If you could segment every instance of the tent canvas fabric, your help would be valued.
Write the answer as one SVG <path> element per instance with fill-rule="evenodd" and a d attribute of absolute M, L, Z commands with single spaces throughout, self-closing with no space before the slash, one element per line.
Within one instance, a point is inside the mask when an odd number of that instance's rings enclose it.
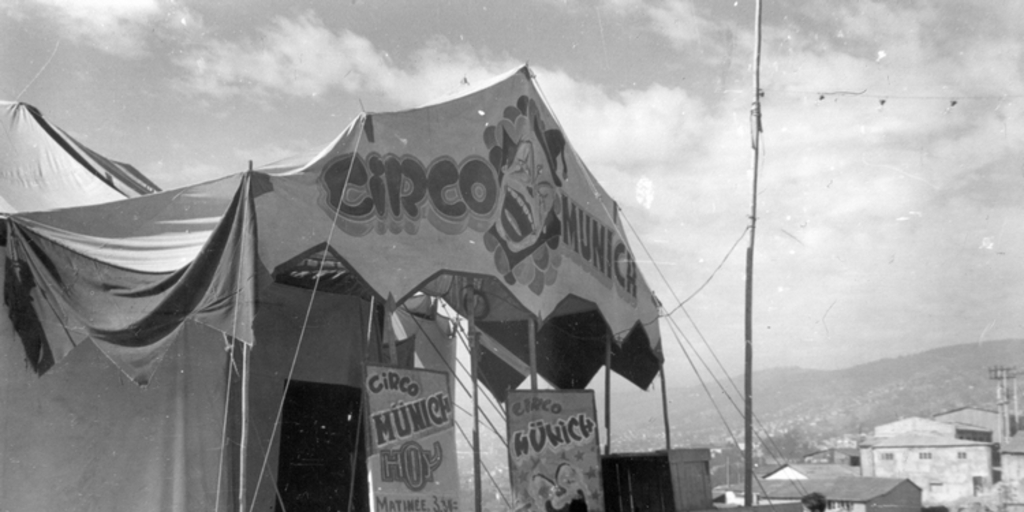
<path fill-rule="evenodd" d="M 156 185 L 131 165 L 108 159 L 80 143 L 60 128 L 46 120 L 38 110 L 24 103 L 0 101 L 0 123 L 4 131 L 4 137 L 0 138 L 0 214 L 30 211 L 38 211 L 106 202 L 152 193 L 160 190 Z"/>
<path fill-rule="evenodd" d="M 583 388 L 603 363 L 606 340 L 613 342 L 612 369 L 645 388 L 657 374 L 661 359 L 657 303 L 639 271 L 617 219 L 616 205 L 590 175 L 543 100 L 528 68 L 520 68 L 460 97 L 410 111 L 361 115 L 331 144 L 306 163 L 272 166 L 184 188 L 97 205 L 12 215 L 6 219 L 3 300 L 11 322 L 3 324 L 3 411 L 0 438 L 0 501 L 14 510 L 183 510 L 227 508 L 237 495 L 238 353 L 242 344 L 252 347 L 251 450 L 245 472 L 256 511 L 274 508 L 279 451 L 278 411 L 289 380 L 359 387 L 362 362 L 372 359 L 382 330 L 369 319 L 371 304 L 400 303 L 419 292 L 440 296 L 519 358 L 526 361 L 524 327 L 529 317 L 539 320 L 538 353 L 540 374 L 560 387 Z M 524 377 L 497 357 L 484 359 L 482 381 L 500 398 Z M 332 290 L 309 290 L 330 281 Z"/>

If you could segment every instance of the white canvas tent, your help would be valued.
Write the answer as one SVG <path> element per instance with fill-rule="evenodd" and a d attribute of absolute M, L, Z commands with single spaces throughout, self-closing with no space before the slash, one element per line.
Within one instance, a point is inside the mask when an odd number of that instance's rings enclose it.
<path fill-rule="evenodd" d="M 30 211 L 38 211 L 100 203 L 157 192 L 159 188 L 132 166 L 111 160 L 81 144 L 58 127 L 47 121 L 37 109 L 24 103 L 0 101 L 0 120 L 4 133 L 0 140 L 0 214 Z"/>
<path fill-rule="evenodd" d="M 519 358 L 526 360 L 526 319 L 538 321 L 537 354 L 540 374 L 560 387 L 583 387 L 605 362 L 607 342 L 612 344 L 612 369 L 645 388 L 661 366 L 657 304 L 637 266 L 617 220 L 616 206 L 585 168 L 538 92 L 530 70 L 524 66 L 456 99 L 410 111 L 362 115 L 313 159 L 302 164 L 253 171 L 189 187 L 101 205 L 9 216 L 4 256 L 4 319 L 0 324 L 0 503 L 12 510 L 229 510 L 242 501 L 267 512 L 283 504 L 365 503 L 365 479 L 360 476 L 359 407 L 362 363 L 386 358 L 378 348 L 382 322 L 370 312 L 422 292 L 444 299 Z M 484 356 L 482 380 L 499 398 L 524 377 L 500 358 Z M 313 424 L 324 426 L 325 438 L 303 434 Z M 238 449 L 244 432 L 248 448 Z"/>

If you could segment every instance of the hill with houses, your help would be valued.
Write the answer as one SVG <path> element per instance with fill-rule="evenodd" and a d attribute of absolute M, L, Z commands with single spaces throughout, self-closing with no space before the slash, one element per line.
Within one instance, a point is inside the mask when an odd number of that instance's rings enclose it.
<path fill-rule="evenodd" d="M 774 455 L 773 463 L 815 448 L 853 446 L 862 434 L 869 434 L 876 425 L 911 416 L 929 417 L 936 413 L 968 405 L 996 410 L 997 382 L 991 379 L 989 369 L 995 366 L 1016 367 L 1024 373 L 1024 340 L 1000 340 L 949 346 L 909 355 L 886 359 L 838 370 L 812 370 L 793 367 L 766 370 L 754 373 L 754 406 L 757 436 Z M 702 386 L 669 389 L 673 446 L 729 446 L 736 439 L 742 440 L 743 424 L 738 408 L 744 403 L 736 387 L 742 388 L 742 376 L 733 376 L 733 382 L 705 382 L 715 404 Z M 616 451 L 642 451 L 663 448 L 663 426 L 659 415 L 653 420 L 647 401 L 631 399 L 635 391 L 612 393 L 616 418 L 612 434 Z"/>

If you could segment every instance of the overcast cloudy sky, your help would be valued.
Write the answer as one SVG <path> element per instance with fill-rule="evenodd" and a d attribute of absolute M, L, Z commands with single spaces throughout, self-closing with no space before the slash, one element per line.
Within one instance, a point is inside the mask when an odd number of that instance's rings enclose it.
<path fill-rule="evenodd" d="M 751 169 L 749 115 L 752 93 L 753 0 L 662 1 L 628 0 L 435 1 L 329 0 L 323 2 L 110 0 L 104 1 L 12 0 L 0 7 L 0 97 L 28 102 L 89 146 L 110 157 L 132 163 L 165 188 L 204 181 L 328 143 L 359 112 L 415 107 L 528 61 L 576 150 L 618 202 L 666 277 L 665 283 L 648 260 L 642 270 L 668 308 L 694 293 L 712 274 L 748 224 Z M 754 335 L 756 367 L 836 368 L 939 346 L 1024 336 L 1024 37 L 1024 2 L 765 1 L 763 38 L 764 145 L 755 264 Z M 701 334 L 732 373 L 742 370 L 744 239 L 706 287 L 688 302 L 675 317 L 688 339 L 707 357 Z M 662 325 L 671 383 L 692 382 L 693 375 L 667 324 Z"/>

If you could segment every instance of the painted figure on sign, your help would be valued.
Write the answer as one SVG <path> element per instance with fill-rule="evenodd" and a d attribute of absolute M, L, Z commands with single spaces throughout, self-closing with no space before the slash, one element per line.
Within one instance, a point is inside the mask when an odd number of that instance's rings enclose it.
<path fill-rule="evenodd" d="M 485 242 L 489 250 L 494 251 L 496 267 L 508 284 L 523 283 L 539 294 L 548 279 L 553 280 L 556 263 L 552 263 L 549 251 L 558 246 L 561 230 L 559 189 L 567 176 L 564 155 L 565 141 L 560 129 L 546 130 L 535 102 L 523 95 L 516 106 L 505 108 L 504 117 L 497 124 L 486 129 L 484 139 L 490 150 L 489 160 L 500 173 L 499 211 L 495 224 L 485 235 Z"/>
<path fill-rule="evenodd" d="M 554 510 L 572 512 L 588 512 L 586 497 L 588 491 L 585 480 L 580 473 L 579 469 L 568 463 L 561 463 L 556 470 L 556 480 L 557 486 L 555 498 L 552 502 Z"/>

